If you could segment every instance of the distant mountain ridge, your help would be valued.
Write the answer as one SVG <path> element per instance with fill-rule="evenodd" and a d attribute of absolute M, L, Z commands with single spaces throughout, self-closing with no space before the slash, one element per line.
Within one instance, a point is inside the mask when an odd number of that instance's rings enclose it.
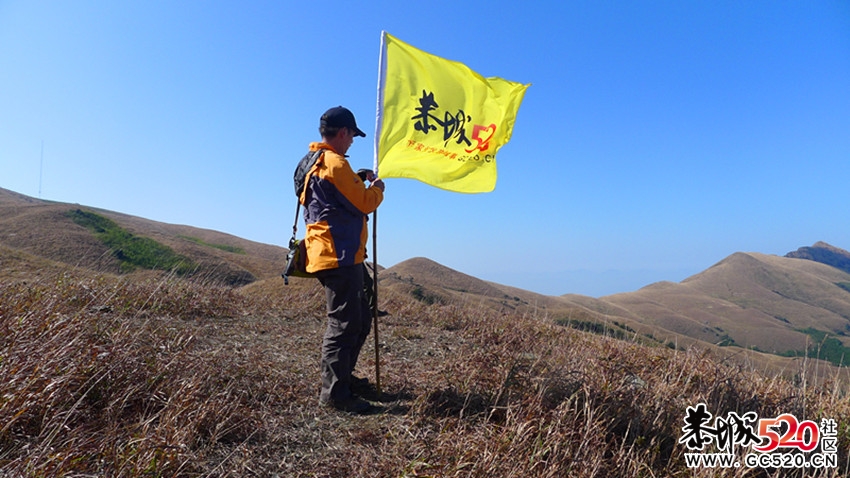
<path fill-rule="evenodd" d="M 807 247 L 801 247 L 795 251 L 787 253 L 785 257 L 811 260 L 832 266 L 850 274 L 850 252 L 833 246 L 824 242 L 816 242 L 813 246 Z"/>

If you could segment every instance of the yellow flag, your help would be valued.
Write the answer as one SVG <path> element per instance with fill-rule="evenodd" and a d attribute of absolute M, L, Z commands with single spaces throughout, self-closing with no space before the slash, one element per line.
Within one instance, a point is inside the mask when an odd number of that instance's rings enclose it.
<path fill-rule="evenodd" d="M 498 78 L 485 78 L 460 63 L 435 56 L 415 48 L 383 31 L 378 99 L 378 117 L 375 141 L 375 170 L 381 178 L 403 177 L 417 179 L 427 184 L 451 191 L 471 193 L 489 192 L 495 188 L 497 174 L 495 157 L 498 149 L 509 141 L 520 103 L 528 86 Z"/>

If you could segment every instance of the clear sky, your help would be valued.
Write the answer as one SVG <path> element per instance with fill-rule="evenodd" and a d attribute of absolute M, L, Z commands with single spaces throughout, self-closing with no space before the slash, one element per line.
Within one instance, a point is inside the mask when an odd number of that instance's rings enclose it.
<path fill-rule="evenodd" d="M 481 74 L 529 84 L 511 140 L 498 154 L 499 179 L 494 193 L 474 195 L 451 193 L 407 179 L 386 179 L 386 199 L 379 211 L 378 261 L 386 267 L 419 255 L 480 278 L 547 294 L 577 293 L 595 296 L 635 290 L 658 280 L 680 281 L 741 250 L 781 255 L 821 240 L 850 249 L 850 1 L 830 1 L 440 1 L 84 1 L 0 0 L 0 187 L 36 197 L 103 208 L 160 221 L 214 229 L 256 241 L 285 246 L 294 213 L 291 173 L 310 141 L 318 140 L 318 118 L 329 106 L 347 105 L 369 137 L 357 140 L 349 153 L 354 168 L 372 166 L 380 35 L 382 30 L 423 50 L 467 65 Z"/>

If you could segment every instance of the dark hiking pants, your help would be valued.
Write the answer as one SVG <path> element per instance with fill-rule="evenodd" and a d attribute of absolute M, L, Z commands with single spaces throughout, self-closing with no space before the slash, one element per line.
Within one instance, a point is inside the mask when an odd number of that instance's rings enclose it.
<path fill-rule="evenodd" d="M 341 401 L 351 398 L 351 376 L 358 359 L 362 347 L 371 329 L 371 319 L 368 305 L 364 296 L 363 266 L 359 264 L 317 272 L 317 276 L 326 291 L 328 322 L 322 345 L 321 371 L 322 385 L 320 400 L 326 402 L 330 400 Z"/>

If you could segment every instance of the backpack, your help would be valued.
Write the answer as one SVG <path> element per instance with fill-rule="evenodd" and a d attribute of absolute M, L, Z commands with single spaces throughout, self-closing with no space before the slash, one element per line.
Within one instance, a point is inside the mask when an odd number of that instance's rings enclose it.
<path fill-rule="evenodd" d="M 316 151 L 307 153 L 300 161 L 294 172 L 294 189 L 296 197 L 300 198 L 300 196 L 304 190 L 306 177 L 307 174 L 325 150 L 321 149 Z"/>
<path fill-rule="evenodd" d="M 314 274 L 306 272 L 306 251 L 304 238 L 300 240 L 296 239 L 298 218 L 300 211 L 300 196 L 305 188 L 306 176 L 318 159 L 325 151 L 321 149 L 316 151 L 307 153 L 300 161 L 294 172 L 294 182 L 295 194 L 298 199 L 296 201 L 296 210 L 292 236 L 289 241 L 289 250 L 286 257 L 286 263 L 285 268 L 281 275 L 284 280 L 284 284 L 289 285 L 289 276 L 304 277 L 315 277 Z"/>

